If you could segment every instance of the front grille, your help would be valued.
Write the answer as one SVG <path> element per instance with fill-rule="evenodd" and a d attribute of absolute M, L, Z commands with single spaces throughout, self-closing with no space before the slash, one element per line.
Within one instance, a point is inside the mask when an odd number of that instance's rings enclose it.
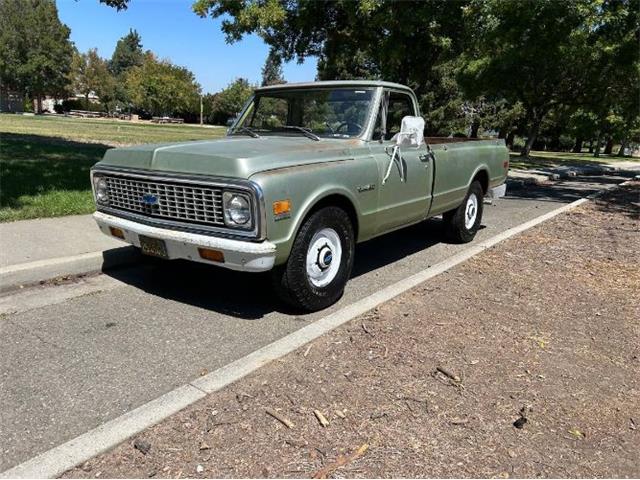
<path fill-rule="evenodd" d="M 109 208 L 140 214 L 154 218 L 193 223 L 218 227 L 224 227 L 222 188 L 195 184 L 170 181 L 160 181 L 114 176 L 105 176 L 109 200 L 108 204 Z"/>

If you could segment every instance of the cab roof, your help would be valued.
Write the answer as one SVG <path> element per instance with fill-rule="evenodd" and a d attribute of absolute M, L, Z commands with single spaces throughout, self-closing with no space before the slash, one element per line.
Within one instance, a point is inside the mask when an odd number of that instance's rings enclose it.
<path fill-rule="evenodd" d="M 396 83 L 377 80 L 334 80 L 330 81 L 322 81 L 295 83 L 280 84 L 256 88 L 256 92 L 276 90 L 317 87 L 323 88 L 338 87 L 382 87 L 405 90 L 406 91 L 413 92 L 410 88 L 404 85 Z"/>

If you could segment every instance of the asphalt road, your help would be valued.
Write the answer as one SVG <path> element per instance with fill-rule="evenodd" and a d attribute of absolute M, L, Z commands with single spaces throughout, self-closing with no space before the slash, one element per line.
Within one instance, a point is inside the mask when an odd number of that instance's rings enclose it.
<path fill-rule="evenodd" d="M 38 287 L 0 297 L 0 472 L 11 467 L 129 411 L 183 384 L 239 358 L 329 313 L 455 254 L 465 247 L 443 243 L 440 232 L 440 220 L 435 219 L 360 245 L 357 249 L 353 276 L 341 301 L 329 310 L 309 315 L 301 315 L 288 311 L 274 300 L 264 275 L 244 274 L 191 263 L 149 261 L 139 266 L 64 285 Z M 478 238 L 487 238 L 546 213 L 598 189 L 618 183 L 624 179 L 615 177 L 591 178 L 544 187 L 515 190 L 505 198 L 485 206 L 484 227 L 478 234 Z"/>

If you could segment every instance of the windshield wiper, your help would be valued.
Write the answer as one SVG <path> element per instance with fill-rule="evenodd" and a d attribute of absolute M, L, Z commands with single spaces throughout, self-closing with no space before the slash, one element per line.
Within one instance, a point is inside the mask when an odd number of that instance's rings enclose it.
<path fill-rule="evenodd" d="M 234 134 L 239 132 L 243 132 L 254 138 L 260 138 L 260 135 L 259 135 L 249 127 L 245 126 L 241 126 L 243 127 L 238 128 L 233 131 Z"/>
<path fill-rule="evenodd" d="M 316 141 L 320 141 L 320 137 L 316 135 L 309 129 L 304 127 L 296 126 L 291 126 L 287 125 L 280 128 L 287 129 L 296 130 L 302 133 L 307 137 L 311 139 Z"/>

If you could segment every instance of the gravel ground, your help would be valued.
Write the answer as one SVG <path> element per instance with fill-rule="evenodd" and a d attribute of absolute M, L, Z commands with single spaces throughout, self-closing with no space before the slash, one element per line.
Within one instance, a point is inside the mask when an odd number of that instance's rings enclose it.
<path fill-rule="evenodd" d="M 63 477 L 470 477 L 640 477 L 640 226 L 640 183 L 634 183 L 519 235 L 412 290 L 192 406 L 67 474 Z"/>

